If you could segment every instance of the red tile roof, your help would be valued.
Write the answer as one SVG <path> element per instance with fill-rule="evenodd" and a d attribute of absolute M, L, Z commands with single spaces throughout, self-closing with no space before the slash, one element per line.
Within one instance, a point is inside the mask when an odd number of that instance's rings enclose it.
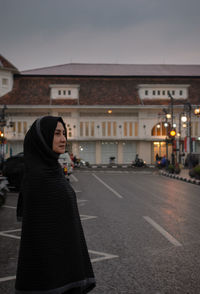
<path fill-rule="evenodd" d="M 4 57 L 1 55 L 0 56 L 0 69 L 6 69 L 14 72 L 19 73 L 18 69 Z"/>
<path fill-rule="evenodd" d="M 154 65 L 146 64 L 148 65 L 134 64 L 91 64 L 73 63 L 68 64 L 60 65 L 34 69 L 20 72 L 24 75 L 48 75 L 53 76 L 51 75 L 58 76 L 190 76 L 200 76 L 200 65 Z"/>
<path fill-rule="evenodd" d="M 13 90 L 0 98 L 0 105 L 6 104 L 9 105 L 48 105 L 52 104 L 57 105 L 116 105 L 162 105 L 166 105 L 170 103 L 169 99 L 151 99 L 141 100 L 138 93 L 138 84 L 190 84 L 189 93 L 189 98 L 191 103 L 197 105 L 200 103 L 200 78 L 195 77 L 184 78 L 186 77 L 129 77 L 125 78 L 119 77 L 77 77 L 45 76 L 47 77 L 38 76 L 16 75 L 14 81 L 14 85 Z M 73 85 L 80 85 L 79 99 L 50 99 L 50 86 L 56 84 L 60 85 L 64 84 Z M 182 100 L 176 100 L 175 104 L 182 104 Z"/>

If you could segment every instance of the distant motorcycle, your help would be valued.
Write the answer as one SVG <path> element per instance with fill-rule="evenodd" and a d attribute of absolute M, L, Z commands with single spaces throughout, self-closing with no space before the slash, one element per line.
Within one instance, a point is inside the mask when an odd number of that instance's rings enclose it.
<path fill-rule="evenodd" d="M 0 176 L 0 207 L 5 204 L 7 192 L 9 191 L 7 184 L 8 186 L 8 182 L 6 177 Z"/>
<path fill-rule="evenodd" d="M 132 162 L 132 166 L 135 167 L 145 167 L 146 166 L 146 162 L 142 159 L 140 158 L 136 158 L 138 159 L 134 159 L 136 160 Z"/>

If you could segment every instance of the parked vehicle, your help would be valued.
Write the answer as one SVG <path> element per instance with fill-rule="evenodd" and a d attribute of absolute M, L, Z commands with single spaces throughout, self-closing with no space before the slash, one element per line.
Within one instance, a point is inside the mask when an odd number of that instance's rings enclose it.
<path fill-rule="evenodd" d="M 58 160 L 60 164 L 63 169 L 65 175 L 70 176 L 68 175 L 72 174 L 74 165 L 72 161 L 68 152 L 65 153 L 60 155 Z"/>
<path fill-rule="evenodd" d="M 9 191 L 8 186 L 8 182 L 6 177 L 0 176 L 0 207 L 5 204 L 7 192 Z"/>
<path fill-rule="evenodd" d="M 145 167 L 146 165 L 146 163 L 143 159 L 139 158 L 137 154 L 136 155 L 135 159 L 132 163 L 132 166 L 137 167 Z"/>
<path fill-rule="evenodd" d="M 9 157 L 4 163 L 2 173 L 5 178 L 6 176 L 9 184 L 9 186 L 13 187 L 18 191 L 19 191 L 24 171 L 24 156 L 23 152 L 21 152 L 14 156 Z"/>

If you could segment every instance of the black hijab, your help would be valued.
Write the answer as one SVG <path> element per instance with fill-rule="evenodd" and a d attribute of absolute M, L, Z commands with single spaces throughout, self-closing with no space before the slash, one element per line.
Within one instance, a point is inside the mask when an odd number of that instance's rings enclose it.
<path fill-rule="evenodd" d="M 59 117 L 52 117 L 48 116 L 39 119 L 35 121 L 26 135 L 24 143 L 25 167 L 25 175 L 22 184 L 21 190 L 23 205 L 22 230 L 17 270 L 15 290 L 15 294 L 52 294 L 76 293 L 89 293 L 95 286 L 95 280 L 82 227 L 78 210 L 75 192 L 65 177 L 58 162 L 58 154 L 52 150 L 53 137 L 58 121 L 62 123 L 65 129 L 64 121 Z"/>
<path fill-rule="evenodd" d="M 66 128 L 64 123 L 61 117 L 46 116 L 40 118 L 35 121 L 27 133 L 25 137 L 24 144 L 24 149 L 25 165 L 31 165 L 35 163 L 35 159 L 38 164 L 38 159 L 43 162 L 48 166 L 55 167 L 58 165 L 58 160 L 59 154 L 55 153 L 52 149 L 53 139 L 55 130 L 58 122 L 62 123 L 65 130 L 66 135 Z"/>

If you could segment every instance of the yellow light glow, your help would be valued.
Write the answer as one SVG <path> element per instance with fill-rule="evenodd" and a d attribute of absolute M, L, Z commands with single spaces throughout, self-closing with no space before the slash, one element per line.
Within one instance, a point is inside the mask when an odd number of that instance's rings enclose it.
<path fill-rule="evenodd" d="M 196 115 L 199 115 L 200 113 L 200 108 L 196 108 L 194 111 L 195 116 Z"/>
<path fill-rule="evenodd" d="M 173 138 L 176 134 L 176 131 L 172 130 L 171 129 L 170 134 Z"/>
<path fill-rule="evenodd" d="M 185 115 L 181 117 L 181 121 L 184 122 L 188 121 L 187 120 L 187 116 Z"/>
<path fill-rule="evenodd" d="M 108 113 L 111 114 L 112 112 L 112 110 L 108 110 Z"/>
<path fill-rule="evenodd" d="M 171 114 L 169 112 L 167 115 L 166 113 L 166 118 L 170 119 L 171 118 Z"/>

